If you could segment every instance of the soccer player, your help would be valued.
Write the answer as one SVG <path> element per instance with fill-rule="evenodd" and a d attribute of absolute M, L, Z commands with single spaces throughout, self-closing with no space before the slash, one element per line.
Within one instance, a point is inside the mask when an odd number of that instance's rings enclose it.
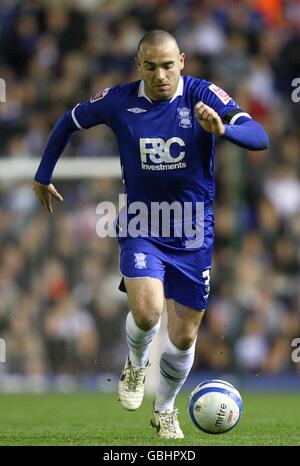
<path fill-rule="evenodd" d="M 117 227 L 120 250 L 121 290 L 127 292 L 130 311 L 126 320 L 126 334 L 129 351 L 119 383 L 119 400 L 126 410 L 137 410 L 143 401 L 145 376 L 149 363 L 149 351 L 152 340 L 158 330 L 165 302 L 168 315 L 168 340 L 160 359 L 160 377 L 150 419 L 160 438 L 169 439 L 185 437 L 180 427 L 174 402 L 193 365 L 196 337 L 208 302 L 210 273 L 214 236 L 213 202 L 215 193 L 213 172 L 216 135 L 250 150 L 265 150 L 270 143 L 262 126 L 251 118 L 224 90 L 206 80 L 180 75 L 184 67 L 185 54 L 181 53 L 174 37 L 165 31 L 154 30 L 147 33 L 140 41 L 136 60 L 142 80 L 101 90 L 89 100 L 78 104 L 58 121 L 50 137 L 35 177 L 34 189 L 43 206 L 52 212 L 51 198 L 63 199 L 50 181 L 56 163 L 73 133 L 100 124 L 105 124 L 113 130 L 118 142 L 128 210 L 136 201 L 148 207 L 162 203 L 171 207 L 175 201 L 179 206 L 192 205 L 190 222 L 194 228 L 192 235 L 181 230 L 186 225 L 184 218 L 169 216 L 170 235 L 162 235 L 162 224 L 153 236 L 149 233 L 138 238 L 125 229 L 132 216 L 119 216 Z M 197 204 L 202 204 L 202 217 L 197 215 Z M 195 239 L 193 234 L 202 228 L 202 234 Z"/>

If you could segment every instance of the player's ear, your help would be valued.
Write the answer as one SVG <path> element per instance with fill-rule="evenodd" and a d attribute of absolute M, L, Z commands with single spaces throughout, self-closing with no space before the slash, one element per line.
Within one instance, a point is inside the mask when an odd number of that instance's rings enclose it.
<path fill-rule="evenodd" d="M 182 53 L 180 53 L 180 60 L 179 58 L 180 64 L 180 69 L 181 71 L 184 67 L 185 57 L 185 55 L 182 51 Z"/>
<path fill-rule="evenodd" d="M 141 76 L 142 74 L 140 64 L 141 66 L 141 63 L 138 56 L 136 57 L 135 58 L 135 62 L 137 66 L 139 75 Z"/>
<path fill-rule="evenodd" d="M 137 68 L 137 70 L 136 71 L 140 79 L 141 77 L 142 79 L 141 63 L 138 57 L 135 57 L 135 61 Z"/>

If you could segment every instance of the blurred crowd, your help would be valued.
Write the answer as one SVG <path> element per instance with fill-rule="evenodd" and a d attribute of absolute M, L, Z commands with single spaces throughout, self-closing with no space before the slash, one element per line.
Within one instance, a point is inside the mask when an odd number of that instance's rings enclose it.
<path fill-rule="evenodd" d="M 300 0 L 182 0 L 71 0 L 62 2 L 46 0 L 2 0 L 0 6 L 0 77 L 5 79 L 7 87 L 6 103 L 0 103 L 0 157 L 40 157 L 51 129 L 60 115 L 95 93 L 97 89 L 138 79 L 134 58 L 138 41 L 149 29 L 164 29 L 174 34 L 187 57 L 184 73 L 207 79 L 222 87 L 234 97 L 242 109 L 263 124 L 270 138 L 271 146 L 267 151 L 256 153 L 243 150 L 220 139 L 217 144 L 216 171 L 217 198 L 215 207 L 216 239 L 209 308 L 198 339 L 194 370 L 234 371 L 256 374 L 300 373 L 300 365 L 291 360 L 292 340 L 300 336 L 300 103 L 293 97 L 293 80 L 300 77 Z M 38 205 L 29 183 L 0 183 L 0 336 L 6 340 L 8 360 L 4 371 L 23 374 L 93 374 L 121 370 L 126 352 L 124 329 L 127 307 L 124 295 L 118 291 L 119 275 L 117 241 L 112 238 L 98 239 L 95 230 L 96 216 L 95 207 L 102 200 L 114 200 L 123 189 L 120 181 L 109 179 L 56 183 L 66 201 L 50 216 Z M 75 135 L 64 153 L 64 157 L 117 155 L 117 148 L 112 133 L 103 125 Z"/>

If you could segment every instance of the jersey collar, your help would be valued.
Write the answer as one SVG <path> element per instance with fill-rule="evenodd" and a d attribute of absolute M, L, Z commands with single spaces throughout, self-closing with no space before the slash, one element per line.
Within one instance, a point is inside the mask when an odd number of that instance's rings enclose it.
<path fill-rule="evenodd" d="M 169 103 L 173 102 L 173 101 L 176 97 L 181 96 L 183 95 L 183 91 L 184 83 L 182 76 L 180 76 L 177 88 L 175 93 Z M 138 97 L 143 97 L 151 103 L 153 103 L 153 102 L 146 94 L 145 89 L 144 82 L 142 79 L 140 82 L 138 93 Z"/>

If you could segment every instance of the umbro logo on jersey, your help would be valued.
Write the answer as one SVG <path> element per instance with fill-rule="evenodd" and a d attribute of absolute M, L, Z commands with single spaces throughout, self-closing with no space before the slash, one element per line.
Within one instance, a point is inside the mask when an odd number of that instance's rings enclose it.
<path fill-rule="evenodd" d="M 136 114 L 140 113 L 147 112 L 147 110 L 140 108 L 137 107 L 133 108 L 128 108 L 127 111 L 134 113 L 138 113 Z"/>

